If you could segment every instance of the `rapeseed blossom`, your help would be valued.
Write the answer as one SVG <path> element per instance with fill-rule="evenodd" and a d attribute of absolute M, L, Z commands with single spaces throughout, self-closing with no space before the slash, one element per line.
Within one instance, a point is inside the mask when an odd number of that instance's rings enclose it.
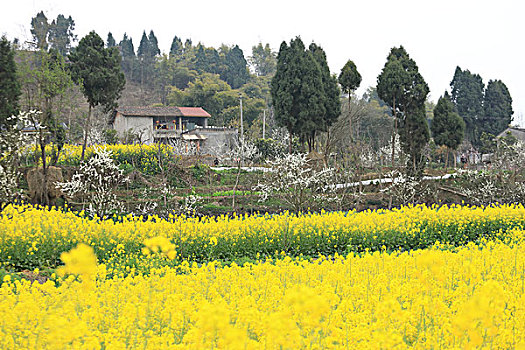
<path fill-rule="evenodd" d="M 337 256 L 309 261 L 286 258 L 279 260 L 219 268 L 215 262 L 202 265 L 184 263 L 177 269 L 167 267 L 156 269 L 149 276 L 139 275 L 100 279 L 95 287 L 85 292 L 80 283 L 66 281 L 56 284 L 51 281 L 40 284 L 27 281 L 5 281 L 0 288 L 0 349 L 36 348 L 94 348 L 199 349 L 206 348 L 229 349 L 316 349 L 440 348 L 523 348 L 525 344 L 525 247 L 522 230 L 513 230 L 509 242 L 484 240 L 451 250 L 438 245 L 433 248 L 408 252 L 389 253 L 376 251 L 360 255 Z"/>

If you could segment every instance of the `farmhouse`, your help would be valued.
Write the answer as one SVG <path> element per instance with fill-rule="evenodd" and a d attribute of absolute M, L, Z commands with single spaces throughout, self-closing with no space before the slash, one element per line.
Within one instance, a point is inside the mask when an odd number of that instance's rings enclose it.
<path fill-rule="evenodd" d="M 140 142 L 146 144 L 157 142 L 161 142 L 168 143 L 173 140 L 182 140 L 195 144 L 200 153 L 208 151 L 212 148 L 230 144 L 233 137 L 237 136 L 237 130 L 232 128 L 218 127 L 209 126 L 208 121 L 211 115 L 200 107 L 185 107 L 163 106 L 161 107 L 121 107 L 115 110 L 110 121 L 118 136 L 122 138 L 128 133 L 132 133 L 137 136 Z"/>
<path fill-rule="evenodd" d="M 513 136 L 518 140 L 522 142 L 525 142 L 525 129 L 514 127 L 509 127 L 495 137 L 498 139 L 505 137 L 509 134 Z"/>

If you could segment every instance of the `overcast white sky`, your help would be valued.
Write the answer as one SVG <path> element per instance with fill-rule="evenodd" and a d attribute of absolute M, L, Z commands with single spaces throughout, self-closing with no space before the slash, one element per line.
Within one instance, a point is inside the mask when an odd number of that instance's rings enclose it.
<path fill-rule="evenodd" d="M 174 35 L 210 46 L 218 47 L 223 43 L 228 45 L 239 44 L 247 58 L 251 53 L 251 47 L 259 42 L 268 43 L 277 51 L 281 42 L 299 35 L 307 46 L 313 40 L 325 49 L 331 71 L 337 74 L 348 59 L 352 59 L 363 77 L 359 95 L 368 87 L 376 84 L 377 77 L 384 65 L 390 47 L 403 45 L 417 64 L 431 91 L 430 99 L 436 101 L 449 87 L 456 65 L 481 75 L 485 84 L 491 79 L 500 79 L 507 85 L 513 99 L 514 122 L 525 126 L 525 1 L 521 0 L 394 0 L 328 0 L 322 1 L 270 0 L 256 1 L 224 0 L 162 1 L 158 0 L 138 1 L 123 1 L 21 0 L 11 1 L 1 0 L 0 23 L 0 34 L 6 34 L 10 39 L 17 37 L 23 40 L 30 40 L 30 20 L 42 9 L 50 20 L 59 14 L 71 15 L 76 24 L 75 33 L 81 38 L 93 29 L 105 40 L 108 32 L 112 32 L 117 42 L 121 40 L 125 31 L 131 37 L 137 49 L 143 31 L 153 29 L 158 39 L 161 51 L 168 52 Z"/>

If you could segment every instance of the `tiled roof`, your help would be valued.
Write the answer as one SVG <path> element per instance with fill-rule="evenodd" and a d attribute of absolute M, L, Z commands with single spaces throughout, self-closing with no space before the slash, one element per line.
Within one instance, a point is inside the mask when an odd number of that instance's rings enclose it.
<path fill-rule="evenodd" d="M 211 115 L 202 108 L 200 107 L 177 107 L 181 112 L 183 116 L 192 117 L 211 117 Z"/>
<path fill-rule="evenodd" d="M 210 114 L 200 107 L 177 107 L 171 106 L 169 107 L 164 106 L 160 107 L 120 107 L 116 109 L 116 112 L 126 116 L 149 117 L 157 117 L 155 116 L 164 117 L 176 117 L 180 116 L 193 117 L 211 117 Z"/>

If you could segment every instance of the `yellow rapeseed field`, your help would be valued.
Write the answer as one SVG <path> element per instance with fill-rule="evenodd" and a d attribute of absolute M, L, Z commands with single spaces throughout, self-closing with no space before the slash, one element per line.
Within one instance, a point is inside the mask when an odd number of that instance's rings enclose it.
<path fill-rule="evenodd" d="M 155 269 L 149 277 L 140 275 L 106 279 L 104 266 L 98 266 L 99 280 L 88 289 L 72 275 L 61 282 L 49 280 L 43 284 L 5 280 L 0 289 L 0 349 L 74 348 L 105 349 L 143 348 L 150 349 L 177 348 L 200 349 L 380 349 L 403 348 L 438 349 L 489 348 L 496 349 L 525 348 L 525 247 L 522 231 L 515 231 L 514 236 L 520 239 L 505 243 L 488 241 L 478 245 L 470 244 L 454 251 L 435 248 L 401 253 L 374 252 L 358 256 L 323 258 L 313 261 L 297 261 L 287 258 L 278 261 L 217 268 L 215 262 L 198 267 L 182 264 L 183 274 L 172 268 Z M 90 251 L 81 249 L 71 253 L 78 260 L 89 261 Z"/>
<path fill-rule="evenodd" d="M 498 205 L 485 208 L 465 207 L 406 207 L 390 211 L 308 214 L 196 219 L 176 216 L 169 219 L 124 217 L 107 220 L 91 220 L 74 213 L 19 205 L 6 207 L 0 216 L 0 270 L 4 275 L 0 289 L 0 349 L 101 349 L 177 349 L 318 349 L 463 348 L 525 349 L 525 247 L 523 226 L 525 210 L 521 205 Z M 56 271 L 44 284 L 17 278 L 17 271 L 37 268 Z M 247 257 L 249 262 L 240 267 L 235 262 Z M 347 255 L 337 255 L 341 244 Z M 337 252 L 329 257 L 322 256 L 324 251 Z"/>

